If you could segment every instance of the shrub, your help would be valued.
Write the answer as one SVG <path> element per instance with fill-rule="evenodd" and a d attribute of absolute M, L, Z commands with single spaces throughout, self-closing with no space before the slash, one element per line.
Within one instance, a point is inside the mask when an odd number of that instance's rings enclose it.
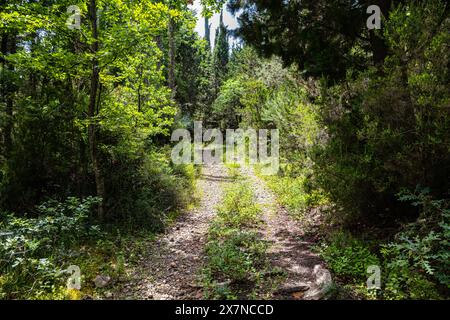
<path fill-rule="evenodd" d="M 2 276 L 0 280 L 0 297 L 5 299 L 27 297 L 57 290 L 62 285 L 61 280 L 64 257 L 70 255 L 70 248 L 79 243 L 84 239 L 98 235 L 98 228 L 88 225 L 89 214 L 92 206 L 100 201 L 96 198 L 90 197 L 85 199 L 68 198 L 65 202 L 61 203 L 53 200 L 38 206 L 39 218 L 19 218 L 9 214 L 3 214 L 0 221 L 0 235 L 1 239 L 0 246 L 0 268 Z"/>
<path fill-rule="evenodd" d="M 371 265 L 379 265 L 379 259 L 372 253 L 364 242 L 353 237 L 349 234 L 341 231 L 333 234 L 327 244 L 322 244 L 318 249 L 321 256 L 326 262 L 331 271 L 342 278 L 354 282 L 364 282 L 367 277 L 367 267 Z"/>
<path fill-rule="evenodd" d="M 233 282 L 248 281 L 254 281 L 255 275 L 264 257 L 266 246 L 259 240 L 257 232 L 244 232 L 234 229 L 222 235 L 222 238 L 216 239 L 209 242 L 206 250 L 208 257 L 208 262 L 209 269 L 216 279 L 221 279 L 222 281 L 229 280 Z"/>
<path fill-rule="evenodd" d="M 308 177 L 304 176 L 293 177 L 289 176 L 275 177 L 267 176 L 263 178 L 268 182 L 268 186 L 277 194 L 278 201 L 289 209 L 290 214 L 298 218 L 302 218 L 305 211 L 313 207 L 318 207 L 327 203 L 327 198 L 319 189 L 313 188 L 310 184 Z"/>
<path fill-rule="evenodd" d="M 350 220 L 357 220 L 361 218 L 379 218 L 382 214 L 389 219 L 403 218 L 410 213 L 394 196 L 404 187 L 412 189 L 418 184 L 430 186 L 438 197 L 444 197 L 449 189 L 450 163 L 450 115 L 448 106 L 450 97 L 449 75 L 448 68 L 450 57 L 448 47 L 450 42 L 449 19 L 440 20 L 445 6 L 443 1 L 412 2 L 407 5 L 400 5 L 391 11 L 386 21 L 384 38 L 389 48 L 389 54 L 381 70 L 374 68 L 361 73 L 349 72 L 346 81 L 331 88 L 323 89 L 320 101 L 321 122 L 326 126 L 329 139 L 327 144 L 319 148 L 315 163 L 315 169 L 320 185 L 344 211 Z"/>
<path fill-rule="evenodd" d="M 135 226 L 144 227 L 154 231 L 159 231 L 163 229 L 170 214 L 185 208 L 193 199 L 195 184 L 196 168 L 192 165 L 172 165 L 170 158 L 170 150 L 153 150 L 138 160 L 127 159 L 119 161 L 111 170 L 115 170 L 116 174 L 110 177 L 107 182 L 108 198 L 106 203 L 109 213 L 109 221 L 134 230 Z"/>
<path fill-rule="evenodd" d="M 228 187 L 225 191 L 226 195 L 221 206 L 218 209 L 218 219 L 226 226 L 232 228 L 242 226 L 242 227 L 255 225 L 258 221 L 258 216 L 260 212 L 260 208 L 253 202 L 253 193 L 248 183 L 241 183 Z"/>
<path fill-rule="evenodd" d="M 400 200 L 411 202 L 415 206 L 420 208 L 421 213 L 419 219 L 414 223 L 407 225 L 403 231 L 396 235 L 396 239 L 382 247 L 381 251 L 385 260 L 385 267 L 388 279 L 386 285 L 385 292 L 386 298 L 403 299 L 407 298 L 414 299 L 435 299 L 440 297 L 436 283 L 438 283 L 448 290 L 450 286 L 450 277 L 448 273 L 450 266 L 450 204 L 448 200 L 434 200 L 429 193 L 429 189 L 417 189 L 415 193 L 404 191 L 400 194 Z"/>

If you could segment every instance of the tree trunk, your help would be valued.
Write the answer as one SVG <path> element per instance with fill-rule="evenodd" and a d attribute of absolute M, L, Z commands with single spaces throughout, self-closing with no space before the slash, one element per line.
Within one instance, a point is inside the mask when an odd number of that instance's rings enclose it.
<path fill-rule="evenodd" d="M 5 100 L 4 100 L 6 108 L 5 107 L 6 122 L 3 134 L 4 150 L 6 158 L 10 156 L 12 149 L 12 135 L 14 123 L 13 119 L 14 99 L 15 85 L 14 81 L 10 81 L 6 80 L 8 81 L 2 83 L 2 95 Z M 16 53 L 16 34 L 8 34 L 5 32 L 2 36 L 1 47 L 1 51 L 3 56 Z M 2 59 L 2 69 L 7 71 L 9 77 L 9 73 L 13 73 L 13 66 L 4 59 Z"/>
<path fill-rule="evenodd" d="M 379 36 L 375 33 L 375 30 L 370 30 L 370 40 L 372 51 L 373 57 L 373 61 L 374 65 L 381 65 L 384 61 L 387 56 L 388 52 L 388 48 L 383 38 Z M 375 0 L 369 4 L 374 4 L 380 6 L 381 12 L 385 19 L 388 19 L 389 11 L 392 5 L 392 0 Z M 378 31 L 382 33 L 383 27 L 383 23 L 381 28 L 382 29 Z"/>
<path fill-rule="evenodd" d="M 168 26 L 168 32 L 169 52 L 169 56 L 168 77 L 168 85 L 172 92 L 171 94 L 171 98 L 174 99 L 176 94 L 176 90 L 175 69 L 175 39 L 174 22 L 172 18 L 170 16 Z"/>
<path fill-rule="evenodd" d="M 96 0 L 90 0 L 89 13 L 89 17 L 92 29 L 92 35 L 95 41 L 93 43 L 91 48 L 94 55 L 92 62 L 91 84 L 88 116 L 90 121 L 88 129 L 88 136 L 90 152 L 90 156 L 95 176 L 96 190 L 97 196 L 102 199 L 98 207 L 98 216 L 100 220 L 104 220 L 104 210 L 105 188 L 103 175 L 99 161 L 97 145 L 96 124 L 94 123 L 94 119 L 97 113 L 97 95 L 99 91 L 99 63 L 96 55 L 99 49 L 98 37 L 97 14 L 97 9 Z"/>
<path fill-rule="evenodd" d="M 6 56 L 7 52 L 7 45 L 8 37 L 7 32 L 3 33 L 1 37 L 0 50 L 1 50 L 2 56 L 0 56 L 0 61 L 2 68 L 2 70 L 5 70 L 6 62 L 5 58 L 4 60 L 4 56 Z M 6 125 L 5 128 L 1 128 L 2 137 L 2 143 L 0 146 L 4 146 L 0 148 L 0 152 L 4 153 L 6 156 L 6 149 L 7 149 L 6 145 L 7 141 L 6 132 Z M 0 84 L 1 93 L 0 97 L 2 101 L 6 104 L 7 91 L 6 87 L 6 83 L 2 78 L 2 80 Z"/>

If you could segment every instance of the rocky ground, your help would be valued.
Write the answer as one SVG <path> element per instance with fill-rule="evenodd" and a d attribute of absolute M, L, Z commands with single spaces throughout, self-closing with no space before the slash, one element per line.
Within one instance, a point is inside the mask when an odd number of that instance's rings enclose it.
<path fill-rule="evenodd" d="M 149 250 L 149 255 L 144 264 L 132 273 L 132 279 L 115 298 L 136 299 L 155 299 L 159 300 L 174 299 L 199 299 L 203 297 L 200 283 L 198 278 L 200 269 L 204 262 L 203 251 L 206 241 L 206 236 L 210 222 L 216 213 L 216 209 L 222 198 L 223 185 L 231 181 L 227 176 L 227 170 L 221 165 L 212 165 L 203 167 L 202 174 L 198 180 L 198 191 L 202 198 L 199 206 L 184 214 L 162 235 L 158 238 Z"/>
<path fill-rule="evenodd" d="M 159 300 L 174 299 L 180 300 L 189 299 L 203 299 L 203 293 L 201 283 L 199 278 L 201 269 L 205 261 L 204 250 L 209 224 L 216 214 L 216 209 L 222 199 L 224 185 L 234 182 L 227 174 L 227 169 L 222 165 L 212 165 L 203 167 L 202 174 L 198 181 L 198 188 L 201 199 L 199 206 L 181 216 L 168 230 L 152 243 L 144 263 L 131 271 L 131 279 L 112 298 L 117 299 L 155 299 Z M 244 167 L 240 169 L 242 175 L 250 181 L 255 195 L 256 201 L 262 208 L 264 225 L 261 229 L 262 237 L 270 243 L 268 258 L 273 269 L 282 270 L 285 275 L 283 282 L 280 287 L 269 297 L 275 299 L 320 299 L 323 295 L 323 288 L 330 283 L 331 279 L 317 255 L 313 254 L 310 249 L 311 243 L 305 238 L 300 225 L 289 217 L 285 209 L 278 205 L 274 196 L 261 179 L 256 176 L 252 168 Z"/>
<path fill-rule="evenodd" d="M 244 166 L 241 170 L 241 174 L 246 177 L 251 183 L 256 198 L 256 202 L 261 206 L 263 213 L 264 227 L 262 230 L 263 238 L 270 243 L 268 255 L 273 270 L 277 268 L 283 270 L 286 275 L 285 279 L 278 289 L 274 292 L 273 299 L 320 299 L 324 294 L 323 289 L 331 282 L 331 277 L 324 267 L 319 257 L 311 251 L 312 242 L 306 236 L 299 223 L 293 220 L 288 214 L 287 210 L 278 204 L 273 194 L 265 185 L 264 181 L 255 175 L 253 168 Z"/>

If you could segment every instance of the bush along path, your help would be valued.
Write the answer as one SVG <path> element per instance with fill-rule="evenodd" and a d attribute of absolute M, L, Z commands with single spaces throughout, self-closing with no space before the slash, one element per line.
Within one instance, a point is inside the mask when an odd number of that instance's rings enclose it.
<path fill-rule="evenodd" d="M 113 296 L 119 299 L 156 299 L 160 300 L 173 299 L 201 299 L 203 295 L 199 277 L 204 258 L 202 255 L 206 241 L 206 234 L 211 220 L 216 214 L 216 207 L 220 203 L 222 194 L 222 184 L 229 182 L 226 169 L 220 165 L 203 166 L 202 173 L 197 182 L 198 191 L 202 198 L 199 206 L 179 217 L 177 221 L 150 245 L 147 256 L 143 264 L 133 268 L 131 272 L 130 281 Z"/>
<path fill-rule="evenodd" d="M 255 175 L 253 168 L 234 165 L 215 165 L 204 167 L 198 182 L 198 188 L 202 198 L 199 206 L 182 216 L 162 235 L 151 244 L 144 265 L 134 267 L 129 281 L 113 297 L 123 299 L 320 299 L 324 297 L 327 288 L 331 283 L 331 278 L 318 256 L 309 251 L 312 244 L 306 240 L 297 222 L 290 218 L 284 209 L 278 205 L 274 196 L 261 179 Z"/>

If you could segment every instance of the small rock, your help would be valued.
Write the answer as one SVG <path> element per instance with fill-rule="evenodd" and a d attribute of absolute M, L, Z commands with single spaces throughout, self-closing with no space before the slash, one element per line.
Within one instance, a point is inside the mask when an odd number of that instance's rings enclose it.
<path fill-rule="evenodd" d="M 329 289 L 333 284 L 331 275 L 329 271 L 320 265 L 315 265 L 313 273 L 316 277 L 315 284 L 315 288 L 309 290 L 305 295 L 304 299 L 309 300 L 320 300 L 326 298 L 327 293 Z"/>
<path fill-rule="evenodd" d="M 102 275 L 98 275 L 94 280 L 94 282 L 97 288 L 103 288 L 107 286 L 108 286 L 111 281 L 111 277 Z"/>
<path fill-rule="evenodd" d="M 176 263 L 175 262 L 171 262 L 170 265 L 171 268 L 175 268 L 176 267 Z"/>
<path fill-rule="evenodd" d="M 313 272 L 316 277 L 316 284 L 321 287 L 323 288 L 328 287 L 332 284 L 332 278 L 330 272 L 326 269 L 324 268 L 320 265 L 316 265 L 314 268 Z"/>
<path fill-rule="evenodd" d="M 229 280 L 227 281 L 221 282 L 216 284 L 216 287 L 221 289 L 223 290 L 227 288 L 231 283 L 231 280 Z"/>
<path fill-rule="evenodd" d="M 112 293 L 108 291 L 108 292 L 105 293 L 105 297 L 108 299 L 110 299 L 114 296 L 113 295 Z"/>

